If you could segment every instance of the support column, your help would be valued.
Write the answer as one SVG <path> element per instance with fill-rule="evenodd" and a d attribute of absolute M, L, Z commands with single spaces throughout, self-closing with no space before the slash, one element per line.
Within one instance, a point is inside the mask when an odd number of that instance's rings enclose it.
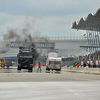
<path fill-rule="evenodd" d="M 89 43 L 91 46 L 91 32 L 89 32 Z"/>
<path fill-rule="evenodd" d="M 98 40 L 98 46 L 99 44 L 99 32 L 97 30 Z"/>
<path fill-rule="evenodd" d="M 95 41 L 94 31 L 93 32 L 93 46 Z"/>
<path fill-rule="evenodd" d="M 89 30 L 86 30 L 88 42 L 88 46 L 89 44 Z"/>

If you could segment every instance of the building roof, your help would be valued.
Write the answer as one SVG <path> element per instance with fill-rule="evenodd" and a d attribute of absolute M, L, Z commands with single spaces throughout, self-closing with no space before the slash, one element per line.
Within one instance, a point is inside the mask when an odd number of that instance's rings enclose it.
<path fill-rule="evenodd" d="M 85 17 L 82 17 L 79 21 L 75 21 L 75 22 L 71 24 L 71 28 L 73 29 L 82 30 L 89 30 L 96 31 L 100 31 L 100 8 L 99 8 L 96 13 L 91 13 L 87 15 L 89 16 Z"/>
<path fill-rule="evenodd" d="M 11 48 L 9 51 L 3 54 L 0 54 L 0 57 L 17 57 L 18 51 L 19 53 L 19 48 Z"/>

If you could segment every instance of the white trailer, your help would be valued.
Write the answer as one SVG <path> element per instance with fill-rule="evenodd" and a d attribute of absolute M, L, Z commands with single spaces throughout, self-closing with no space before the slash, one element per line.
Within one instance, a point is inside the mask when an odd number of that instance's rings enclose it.
<path fill-rule="evenodd" d="M 46 72 L 51 70 L 54 71 L 52 70 L 61 71 L 61 64 L 62 58 L 59 58 L 58 56 L 58 52 L 50 52 L 49 51 L 48 56 L 46 63 Z"/>

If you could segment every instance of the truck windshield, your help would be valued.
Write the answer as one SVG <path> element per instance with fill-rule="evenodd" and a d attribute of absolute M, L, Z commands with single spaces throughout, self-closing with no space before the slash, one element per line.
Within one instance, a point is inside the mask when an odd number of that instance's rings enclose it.
<path fill-rule="evenodd" d="M 32 53 L 21 53 L 20 52 L 19 57 L 26 58 L 32 58 Z"/>
<path fill-rule="evenodd" d="M 49 61 L 49 64 L 60 64 L 62 62 L 58 61 Z"/>

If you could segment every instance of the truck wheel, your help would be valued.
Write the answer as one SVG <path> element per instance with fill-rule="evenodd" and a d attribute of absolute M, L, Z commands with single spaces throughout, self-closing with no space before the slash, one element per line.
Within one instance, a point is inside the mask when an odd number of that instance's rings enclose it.
<path fill-rule="evenodd" d="M 30 68 L 30 72 L 33 72 L 32 68 Z"/>
<path fill-rule="evenodd" d="M 50 73 L 50 69 L 48 68 L 46 68 L 46 73 Z"/>
<path fill-rule="evenodd" d="M 54 73 L 59 73 L 60 75 L 61 69 L 56 69 L 56 72 Z"/>
<path fill-rule="evenodd" d="M 1 64 L 1 67 L 4 68 L 5 66 L 5 64 Z"/>
<path fill-rule="evenodd" d="M 30 69 L 29 67 L 28 72 L 32 72 L 33 71 L 31 67 Z"/>
<path fill-rule="evenodd" d="M 59 75 L 61 73 L 61 69 L 59 69 Z"/>

